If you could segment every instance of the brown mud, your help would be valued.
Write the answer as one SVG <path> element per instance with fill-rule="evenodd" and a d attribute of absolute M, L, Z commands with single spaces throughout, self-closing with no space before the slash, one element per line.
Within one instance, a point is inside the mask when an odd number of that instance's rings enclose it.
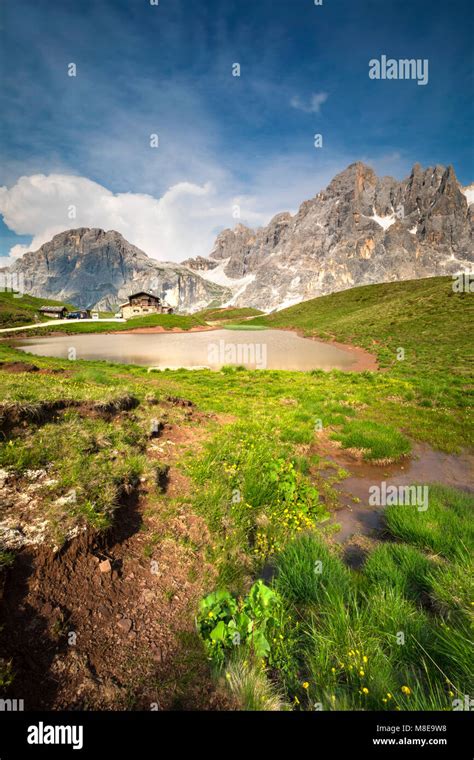
<path fill-rule="evenodd" d="M 116 514 L 114 526 L 105 534 L 82 533 L 56 552 L 45 546 L 28 546 L 18 552 L 14 564 L 4 572 L 2 603 L 0 609 L 0 650 L 4 659 L 11 661 L 15 677 L 8 696 L 25 700 L 25 709 L 103 709 L 186 710 L 231 709 L 228 699 L 214 683 L 194 626 L 194 615 L 198 601 L 213 585 L 214 569 L 205 558 L 210 539 L 206 524 L 182 501 L 191 486 L 175 464 L 182 454 L 201 445 L 207 433 L 200 414 L 187 407 L 184 415 L 193 424 L 167 425 L 159 439 L 149 440 L 148 458 L 169 466 L 165 497 L 157 496 L 152 483 L 142 482 L 137 490 L 125 497 Z"/>

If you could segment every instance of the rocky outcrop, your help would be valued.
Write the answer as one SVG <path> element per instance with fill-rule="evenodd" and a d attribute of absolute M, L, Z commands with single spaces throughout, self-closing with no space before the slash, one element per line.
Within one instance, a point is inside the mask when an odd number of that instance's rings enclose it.
<path fill-rule="evenodd" d="M 208 271 L 214 269 L 218 266 L 218 262 L 209 259 L 201 256 L 197 256 L 197 257 L 189 259 L 182 262 L 182 266 L 184 266 L 193 269 L 193 271 Z"/>
<path fill-rule="evenodd" d="M 28 252 L 10 269 L 23 277 L 25 291 L 34 296 L 57 299 L 81 307 L 94 307 L 106 310 L 113 309 L 128 298 L 131 293 L 143 290 L 157 295 L 179 311 L 194 311 L 211 304 L 219 304 L 230 297 L 230 292 L 224 288 L 201 278 L 198 274 L 181 265 L 159 262 L 150 258 L 142 251 L 128 242 L 117 232 L 98 229 L 79 228 L 67 231 L 59 234 L 35 252 Z"/>
<path fill-rule="evenodd" d="M 218 237 L 208 260 L 220 264 L 227 285 L 232 287 L 231 279 L 236 281 L 232 303 L 269 310 L 358 285 L 471 271 L 474 259 L 473 246 L 474 205 L 469 208 L 468 200 L 472 200 L 472 186 L 463 190 L 457 181 L 453 168 L 440 166 L 424 169 L 418 164 L 414 166 L 409 177 L 401 182 L 389 177 L 378 178 L 372 169 L 362 163 L 355 163 L 334 178 L 326 189 L 301 205 L 296 215 L 281 212 L 265 227 L 254 231 L 240 224 L 224 231 Z M 200 270 L 206 278 L 206 266 L 200 263 Z M 191 259 L 186 266 L 195 267 Z"/>

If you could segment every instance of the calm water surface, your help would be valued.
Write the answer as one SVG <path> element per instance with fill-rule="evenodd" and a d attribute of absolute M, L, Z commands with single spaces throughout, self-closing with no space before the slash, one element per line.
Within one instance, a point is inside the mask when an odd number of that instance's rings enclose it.
<path fill-rule="evenodd" d="M 250 369 L 312 370 L 350 369 L 356 360 L 354 355 L 348 351 L 320 342 L 300 337 L 292 332 L 277 330 L 225 330 L 220 330 L 189 333 L 107 334 L 82 334 L 26 339 L 16 344 L 19 349 L 37 355 L 69 359 L 75 350 L 75 359 L 99 360 L 167 369 L 187 368 L 193 369 L 206 367 L 215 370 L 230 364 L 242 365 Z"/>

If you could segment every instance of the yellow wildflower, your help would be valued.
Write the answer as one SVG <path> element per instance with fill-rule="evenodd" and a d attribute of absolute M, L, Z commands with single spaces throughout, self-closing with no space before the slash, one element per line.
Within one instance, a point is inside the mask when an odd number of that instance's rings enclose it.
<path fill-rule="evenodd" d="M 302 687 L 305 689 L 308 689 L 309 687 L 309 683 L 305 681 L 305 682 L 302 683 Z"/>
<path fill-rule="evenodd" d="M 405 685 L 401 687 L 401 690 L 404 694 L 409 695 L 411 694 L 411 689 L 407 686 Z"/>

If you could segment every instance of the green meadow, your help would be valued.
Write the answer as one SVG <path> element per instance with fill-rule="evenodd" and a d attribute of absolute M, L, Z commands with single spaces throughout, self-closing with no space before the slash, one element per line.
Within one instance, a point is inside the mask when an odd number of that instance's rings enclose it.
<path fill-rule="evenodd" d="M 236 320 L 258 316 L 264 313 L 255 308 L 247 307 L 234 308 L 230 307 L 228 308 L 209 308 L 197 313 L 199 314 L 197 315 L 209 322 L 220 322 Z"/>
<path fill-rule="evenodd" d="M 204 520 L 210 535 L 205 557 L 215 571 L 203 587 L 200 605 L 193 610 L 203 658 L 218 684 L 242 709 L 355 710 L 452 709 L 453 700 L 472 693 L 473 536 L 472 497 L 454 489 L 432 486 L 428 511 L 387 507 L 384 541 L 373 541 L 359 570 L 347 566 L 328 519 L 337 502 L 336 484 L 347 472 L 323 478 L 317 432 L 373 463 L 404 462 L 416 441 L 453 454 L 472 449 L 472 358 L 467 331 L 473 317 L 472 293 L 453 293 L 449 277 L 362 287 L 310 301 L 267 316 L 227 312 L 228 327 L 255 328 L 263 341 L 265 328 L 291 328 L 309 336 L 361 346 L 377 356 L 380 372 L 323 372 L 249 371 L 241 367 L 225 367 L 220 371 L 152 371 L 128 365 L 31 357 L 3 341 L 0 345 L 0 362 L 32 361 L 44 372 L 0 372 L 2 387 L 0 465 L 22 483 L 28 471 L 46 467 L 52 482 L 39 493 L 53 544 L 62 543 L 77 524 L 99 533 L 120 519 L 121 496 L 155 477 L 157 463 L 147 455 L 150 426 L 166 410 L 167 422 L 198 442 L 180 449 L 173 464 L 190 487 L 181 494 L 156 493 L 146 509 L 171 516 L 186 508 Z M 159 315 L 163 327 L 203 325 L 221 317 L 213 311 L 193 316 Z M 191 401 L 199 420 L 166 403 L 171 396 Z M 102 324 L 71 324 L 71 332 L 99 331 Z M 60 499 L 73 489 L 78 496 L 72 507 Z M 3 564 L 15 571 L 9 551 Z M 150 318 L 133 320 L 139 326 L 148 326 Z M 150 552 L 158 539 L 149 534 Z"/>

